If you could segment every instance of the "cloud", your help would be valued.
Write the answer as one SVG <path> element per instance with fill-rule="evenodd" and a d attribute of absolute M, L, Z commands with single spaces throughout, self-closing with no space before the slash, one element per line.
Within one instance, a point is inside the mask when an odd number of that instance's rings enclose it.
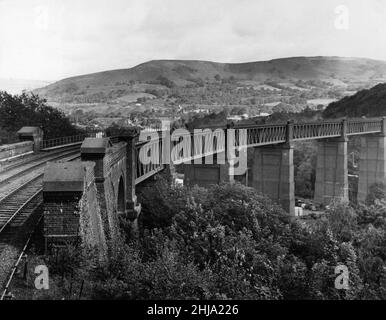
<path fill-rule="evenodd" d="M 381 59 L 386 58 L 386 44 L 381 40 L 386 29 L 384 0 L 363 1 L 359 0 L 292 1 L 284 0 L 97 0 L 0 0 L 0 77 L 44 79 L 58 79 L 69 76 L 119 68 L 127 68 L 151 59 L 196 59 L 235 62 L 257 60 L 298 55 L 330 55 L 363 56 Z M 334 9 L 343 3 L 349 10 L 350 23 L 348 30 L 337 30 L 334 24 L 336 17 Z"/>

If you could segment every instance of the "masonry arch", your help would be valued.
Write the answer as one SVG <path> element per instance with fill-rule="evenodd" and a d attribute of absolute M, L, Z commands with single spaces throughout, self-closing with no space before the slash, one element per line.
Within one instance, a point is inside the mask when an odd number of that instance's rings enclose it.
<path fill-rule="evenodd" d="M 125 211 L 125 187 L 123 177 L 121 176 L 119 180 L 118 188 L 117 201 L 117 209 L 118 213 L 124 213 Z"/>

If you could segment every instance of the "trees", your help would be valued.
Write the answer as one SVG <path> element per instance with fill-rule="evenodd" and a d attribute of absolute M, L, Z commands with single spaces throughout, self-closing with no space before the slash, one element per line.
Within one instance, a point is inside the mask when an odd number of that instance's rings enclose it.
<path fill-rule="evenodd" d="M 143 226 L 149 234 L 161 228 L 163 237 L 174 243 L 174 247 L 184 261 L 190 261 L 201 270 L 210 271 L 219 277 L 211 277 L 211 286 L 217 294 L 228 298 L 257 299 L 342 298 L 348 298 L 352 296 L 338 294 L 334 288 L 333 277 L 334 267 L 339 263 L 349 263 L 357 257 L 342 253 L 345 247 L 340 247 L 340 243 L 331 230 L 330 222 L 325 220 L 310 229 L 290 220 L 281 208 L 254 190 L 238 184 L 223 184 L 204 189 L 200 188 L 186 189 L 179 186 L 177 193 L 170 194 L 165 198 L 157 191 L 152 196 L 146 191 L 148 201 L 153 199 L 152 215 L 147 217 L 151 224 L 145 222 Z M 147 238 L 144 252 L 152 252 L 150 256 L 156 254 L 155 245 L 160 242 L 160 238 L 151 241 Z M 170 190 L 165 181 L 158 181 L 158 190 Z M 352 292 L 359 288 L 360 281 L 354 277 L 356 285 Z M 160 205 L 160 198 L 163 198 L 167 201 Z M 153 224 L 161 218 L 165 218 L 158 224 Z M 168 210 L 164 207 L 167 202 Z M 142 215 L 146 217 L 147 211 Z M 337 226 L 334 230 L 339 230 Z"/>
<path fill-rule="evenodd" d="M 359 117 L 366 116 L 371 117 L 382 116 L 386 114 L 384 103 L 386 96 L 386 84 L 382 83 L 375 86 L 370 89 L 362 90 L 351 96 L 347 96 L 338 101 L 330 103 L 324 111 L 323 116 L 327 118 L 350 117 Z"/>
<path fill-rule="evenodd" d="M 179 187 L 178 192 L 165 198 L 156 192 L 157 197 L 167 199 L 169 214 L 165 216 L 165 209 L 155 201 L 152 214 L 161 217 L 168 217 L 168 222 L 156 225 L 144 224 L 150 235 L 155 230 L 162 230 L 162 236 L 172 242 L 176 251 L 183 261 L 189 261 L 203 270 L 213 274 L 204 281 L 211 281 L 209 286 L 219 296 L 230 298 L 253 299 L 339 299 L 384 298 L 386 293 L 385 251 L 386 234 L 384 230 L 386 213 L 386 200 L 378 200 L 385 195 L 378 192 L 374 185 L 375 194 L 371 199 L 377 198 L 372 207 L 364 206 L 357 208 L 351 207 L 348 203 L 338 202 L 331 205 L 326 217 L 309 224 L 289 220 L 287 215 L 279 207 L 263 196 L 258 194 L 252 189 L 237 185 L 222 184 L 205 189 L 199 188 L 187 189 Z M 344 265 L 348 267 L 350 274 L 349 290 L 337 290 L 334 285 L 335 275 L 334 270 L 337 265 Z M 158 190 L 171 190 L 164 181 L 158 181 Z M 147 244 L 146 248 L 154 248 L 156 243 L 160 243 L 160 237 Z M 369 215 L 372 211 L 378 214 Z"/>
<path fill-rule="evenodd" d="M 386 236 L 384 220 L 386 209 L 385 200 L 379 199 L 369 206 L 353 207 L 343 202 L 334 203 L 324 217 L 309 223 L 291 219 L 280 207 L 253 189 L 237 184 L 227 184 L 213 185 L 206 189 L 197 187 L 189 188 L 175 185 L 165 177 L 156 180 L 155 187 L 147 186 L 140 195 L 143 206 L 140 223 L 142 234 L 138 240 L 125 243 L 122 239 L 110 244 L 109 260 L 101 262 L 96 258 L 86 254 L 80 262 L 76 261 L 76 276 L 85 281 L 85 287 L 89 288 L 87 297 L 97 299 L 363 299 L 386 299 Z M 335 269 L 339 265 L 345 265 L 349 271 L 349 289 L 337 290 L 334 284 L 336 278 Z M 69 260 L 76 254 L 71 249 Z M 377 211 L 376 215 L 368 214 Z"/>
<path fill-rule="evenodd" d="M 43 129 L 45 139 L 74 135 L 80 133 L 70 122 L 68 118 L 60 111 L 47 105 L 45 99 L 41 99 L 39 96 L 32 93 L 23 93 L 20 95 L 12 95 L 5 92 L 0 92 L 0 128 L 10 133 L 14 133 L 24 126 L 37 126 Z"/>
<path fill-rule="evenodd" d="M 296 195 L 302 197 L 309 198 L 313 198 L 315 177 L 316 159 L 317 154 L 316 145 L 314 142 L 296 142 L 294 148 L 294 165 L 295 187 Z"/>
<path fill-rule="evenodd" d="M 113 136 L 120 136 L 118 135 L 125 136 L 131 136 L 139 133 L 139 128 L 135 127 L 123 127 L 115 123 L 112 124 L 112 125 L 107 128 L 106 128 L 105 132 L 108 137 Z"/>
<path fill-rule="evenodd" d="M 157 78 L 157 82 L 158 80 L 159 84 L 163 85 L 169 88 L 174 88 L 176 86 L 174 82 L 171 80 L 161 75 L 158 77 Z"/>

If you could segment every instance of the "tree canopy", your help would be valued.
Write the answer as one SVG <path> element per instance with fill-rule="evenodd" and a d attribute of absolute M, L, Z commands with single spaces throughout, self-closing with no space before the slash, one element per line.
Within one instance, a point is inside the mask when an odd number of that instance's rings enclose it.
<path fill-rule="evenodd" d="M 354 95 L 345 97 L 338 101 L 332 103 L 327 106 L 322 115 L 327 118 L 348 117 L 360 117 L 364 116 L 371 117 L 386 116 L 385 100 L 386 102 L 386 84 L 382 83 L 375 86 L 369 89 L 362 90 L 358 92 Z"/>
<path fill-rule="evenodd" d="M 0 91 L 0 129 L 10 134 L 15 134 L 18 130 L 24 126 L 37 126 L 43 129 L 45 139 L 47 139 L 78 134 L 79 132 L 70 122 L 68 118 L 59 110 L 47 105 L 47 101 L 32 93 L 23 93 L 19 95 L 13 95 L 3 91 Z"/>
<path fill-rule="evenodd" d="M 197 187 L 191 188 L 175 185 L 165 178 L 160 178 L 155 184 L 144 186 L 139 196 L 143 207 L 140 222 L 141 235 L 138 240 L 122 239 L 110 244 L 109 259 L 103 263 L 85 251 L 74 260 L 77 250 L 69 249 L 59 268 L 65 267 L 74 278 L 84 280 L 88 298 L 99 299 L 386 299 L 386 230 L 386 201 L 383 193 L 375 192 L 369 198 L 367 204 L 356 207 L 340 202 L 333 204 L 325 216 L 321 218 L 301 221 L 290 218 L 280 207 L 253 189 L 237 184 L 214 185 L 206 189 Z M 345 265 L 349 271 L 349 287 L 345 290 L 338 290 L 335 286 L 335 267 Z M 54 280 L 62 278 L 60 272 L 55 273 L 55 258 L 51 257 L 50 277 Z M 68 294 L 65 287 L 51 294 Z M 122 234 L 127 236 L 127 230 L 123 222 Z"/>

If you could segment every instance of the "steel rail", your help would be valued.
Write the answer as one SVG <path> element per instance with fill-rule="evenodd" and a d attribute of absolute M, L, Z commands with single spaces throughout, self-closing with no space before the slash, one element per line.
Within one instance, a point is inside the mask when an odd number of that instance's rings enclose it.
<path fill-rule="evenodd" d="M 41 166 L 45 165 L 47 161 L 53 161 L 79 152 L 80 151 L 73 149 L 75 150 L 68 150 L 67 153 L 63 153 L 63 151 L 60 153 L 53 155 L 45 155 L 47 156 L 36 161 L 39 163 L 37 163 L 25 168 L 11 176 L 8 177 L 0 181 L 0 185 L 6 183 L 10 180 L 20 176 L 28 172 L 30 172 L 36 169 Z M 7 169 L 0 174 L 0 175 L 16 169 L 18 167 L 16 167 L 9 170 Z M 29 165 L 27 164 L 29 163 L 20 165 L 21 168 L 24 165 Z"/>
<path fill-rule="evenodd" d="M 43 173 L 39 175 L 32 178 L 24 183 L 20 186 L 19 186 L 14 189 L 9 193 L 2 198 L 0 200 L 0 204 L 9 197 L 11 196 L 20 189 L 27 185 L 27 184 L 40 177 L 44 174 Z M 80 156 L 76 156 L 75 158 L 72 158 L 68 161 L 71 161 L 77 158 L 80 158 Z M 68 154 L 66 155 L 62 155 L 60 158 L 64 157 L 69 156 Z"/>
<path fill-rule="evenodd" d="M 24 245 L 22 250 L 18 257 L 17 261 L 13 266 L 1 296 L 0 300 L 4 300 L 7 293 L 12 282 L 13 278 L 22 258 L 27 250 L 32 238 L 32 237 L 36 230 L 40 222 L 43 217 L 42 213 L 39 218 L 37 223 L 33 226 L 28 238 Z M 24 208 L 33 201 L 36 197 L 40 195 L 43 189 L 44 188 L 39 188 L 33 195 L 26 200 L 23 204 L 7 221 L 0 229 L 0 235 L 4 231 L 6 227 L 10 225 L 10 224 L 22 210 Z M 4 197 L 0 200 L 0 204 L 7 198 L 21 189 L 28 184 L 44 175 L 41 174 L 31 179 L 18 188 L 14 190 L 9 194 Z M 36 204 L 32 209 L 31 216 L 37 208 L 41 205 L 41 202 Z M 71 161 L 81 157 L 77 156 L 68 160 Z"/>
<path fill-rule="evenodd" d="M 0 298 L 0 301 L 4 299 L 6 295 L 13 280 L 13 278 L 18 267 L 26 251 L 35 232 L 43 217 L 43 214 L 41 214 L 37 222 L 32 229 L 26 242 L 21 252 L 18 257 L 17 261 L 16 262 L 12 268 L 11 272 Z"/>
<path fill-rule="evenodd" d="M 77 146 L 64 146 L 63 148 L 47 152 L 47 151 L 40 152 L 36 154 L 33 154 L 32 153 L 33 158 L 27 157 L 29 154 L 27 156 L 23 157 L 22 157 L 16 161 L 12 161 L 13 163 L 6 165 L 0 170 L 0 174 L 4 173 L 5 172 L 25 165 L 31 163 L 41 160 L 47 157 L 47 156 L 51 156 L 67 151 L 79 149 L 79 147 Z"/>
<path fill-rule="evenodd" d="M 29 203 L 41 193 L 42 189 L 41 187 L 37 192 L 36 192 L 23 203 L 8 219 L 0 228 L 0 235 L 9 224 L 10 226 L 10 224 L 19 212 L 25 208 Z"/>
<path fill-rule="evenodd" d="M 15 188 L 10 192 L 4 196 L 4 197 L 0 199 L 0 204 L 1 206 L 2 202 L 6 200 L 17 192 L 19 191 L 26 186 L 31 183 L 35 180 L 39 179 L 40 178 L 45 174 L 43 173 L 40 174 L 32 178 L 25 182 L 21 185 Z"/>

